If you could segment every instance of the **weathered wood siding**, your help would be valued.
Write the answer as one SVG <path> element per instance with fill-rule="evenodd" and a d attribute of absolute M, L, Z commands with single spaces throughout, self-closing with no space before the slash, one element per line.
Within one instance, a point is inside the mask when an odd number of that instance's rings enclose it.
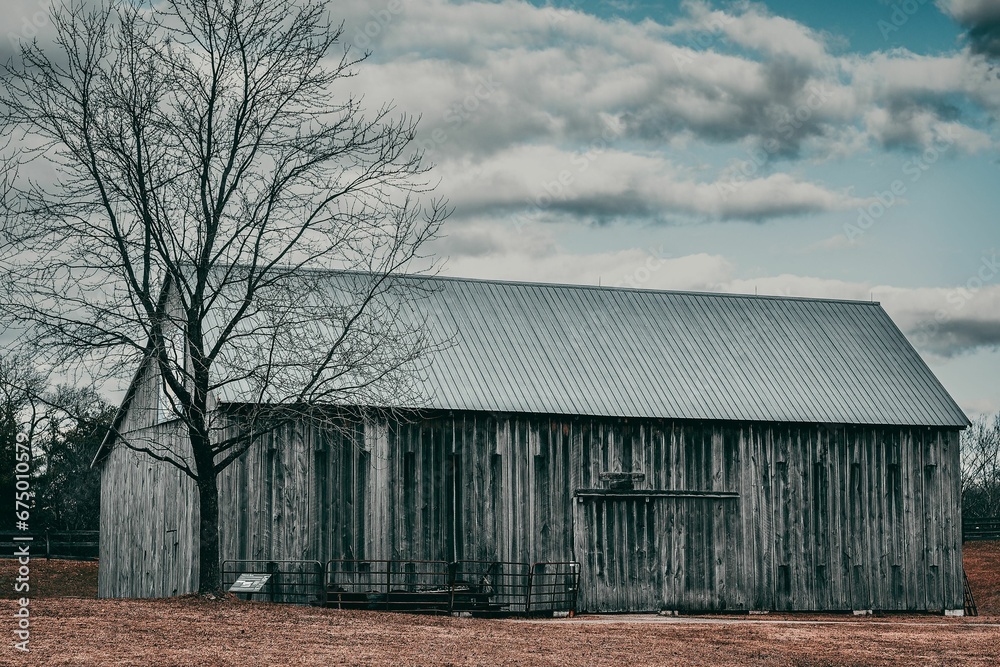
<path fill-rule="evenodd" d="M 567 418 L 464 413 L 436 415 L 416 423 L 380 423 L 338 432 L 321 432 L 304 425 L 292 426 L 260 443 L 222 477 L 223 558 L 262 559 L 402 558 L 419 559 L 579 560 L 582 564 L 581 608 L 596 611 L 763 609 L 792 610 L 930 610 L 962 607 L 962 581 L 957 432 L 940 430 Z M 606 472 L 642 472 L 629 494 L 607 490 Z"/>
<path fill-rule="evenodd" d="M 224 560 L 317 560 L 314 542 L 324 504 L 319 501 L 313 444 L 308 439 L 321 436 L 319 432 L 299 424 L 291 424 L 262 439 L 224 471 L 219 477 L 221 554 Z M 355 448 L 347 447 L 343 450 L 350 453 Z M 338 502 L 337 507 L 346 506 Z"/>
<path fill-rule="evenodd" d="M 198 520 L 197 492 L 192 481 L 176 468 L 124 447 L 115 447 L 103 464 L 101 494 L 101 519 L 98 589 L 99 597 L 163 597 L 188 593 L 197 590 L 197 566 L 198 540 L 195 528 Z M 174 429 L 167 426 L 143 434 L 151 438 L 183 442 Z"/>
<path fill-rule="evenodd" d="M 958 432 L 937 429 L 609 419 L 468 413 L 437 413 L 412 422 L 368 423 L 332 431 L 295 423 L 259 441 L 220 477 L 221 546 L 224 559 L 330 560 L 339 558 L 437 560 L 581 561 L 581 609 L 597 611 L 764 609 L 787 610 L 936 610 L 963 606 Z M 117 445 L 103 462 L 99 593 L 103 596 L 163 596 L 194 591 L 197 580 L 197 495 L 193 483 L 174 468 Z M 156 386 L 142 381 L 121 431 L 182 450 L 186 441 L 175 424 L 155 425 Z M 628 491 L 612 490 L 604 473 L 641 473 Z"/>
<path fill-rule="evenodd" d="M 472 413 L 464 417 L 432 419 L 416 424 L 371 424 L 344 431 L 317 431 L 302 426 L 290 427 L 256 445 L 222 476 L 223 542 L 226 558 L 242 559 L 279 558 L 306 558 L 324 560 L 336 558 L 404 558 L 422 560 L 486 559 L 519 560 L 568 559 L 573 547 L 569 448 L 528 433 L 528 425 Z M 552 434 L 552 441 L 568 436 Z"/>
<path fill-rule="evenodd" d="M 663 423 L 630 427 L 599 440 L 598 455 L 581 459 L 585 474 L 618 467 L 646 472 L 641 488 L 676 492 L 675 497 L 587 498 L 577 505 L 576 557 L 583 563 L 582 591 L 584 608 L 611 611 L 668 609 L 691 610 L 754 609 L 799 610 L 933 610 L 962 607 L 962 580 L 957 433 L 932 430 L 775 425 Z M 683 492 L 729 492 L 736 497 L 685 496 Z"/>
<path fill-rule="evenodd" d="M 197 589 L 198 574 L 197 565 L 198 542 L 196 528 L 199 516 L 196 489 L 192 481 L 175 467 L 120 445 L 114 447 L 101 463 L 101 488 L 98 593 L 99 597 L 162 597 L 189 593 Z M 154 445 L 168 447 L 182 455 L 190 449 L 178 422 L 156 425 L 157 388 L 154 374 L 147 366 L 140 370 L 134 399 L 118 430 L 139 446 Z"/>

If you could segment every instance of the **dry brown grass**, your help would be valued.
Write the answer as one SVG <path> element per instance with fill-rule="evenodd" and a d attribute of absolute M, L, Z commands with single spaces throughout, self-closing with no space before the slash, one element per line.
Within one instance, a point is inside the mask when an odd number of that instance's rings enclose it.
<path fill-rule="evenodd" d="M 30 598 L 72 597 L 97 598 L 97 574 L 98 562 L 92 561 L 48 560 L 34 557 L 30 562 L 29 587 Z M 7 598 L 17 598 L 23 596 L 13 590 L 18 567 L 14 561 L 3 559 L 0 563 L 0 597 Z"/>
<path fill-rule="evenodd" d="M 168 600 L 96 600 L 44 598 L 34 601 L 31 664 L 74 665 L 320 665 L 343 664 L 384 665 L 661 665 L 868 665 L 995 665 L 1000 644 L 1000 627 L 956 619 L 934 619 L 887 624 L 878 620 L 846 621 L 823 625 L 752 621 L 729 624 L 654 622 L 592 623 L 571 620 L 540 623 L 506 620 L 459 619 L 366 612 L 348 612 L 235 601 L 212 602 L 192 597 Z M 9 648 L 0 664 L 20 664 Z"/>
<path fill-rule="evenodd" d="M 966 573 L 969 578 L 974 597 L 981 614 L 990 614 L 1000 616 L 1000 541 L 967 542 L 963 548 L 963 557 Z"/>
<path fill-rule="evenodd" d="M 579 619 L 541 622 L 448 618 L 367 612 L 351 612 L 235 601 L 209 601 L 193 596 L 164 600 L 103 600 L 50 597 L 62 591 L 93 596 L 96 570 L 93 563 L 33 560 L 32 653 L 25 657 L 8 648 L 0 652 L 0 664 L 57 665 L 320 665 L 341 664 L 386 665 L 676 665 L 798 665 L 812 667 L 840 665 L 997 665 L 1000 658 L 1000 543 L 979 543 L 966 546 L 966 566 L 983 614 L 979 619 L 946 619 L 937 616 L 854 619 L 846 616 L 828 616 L 825 622 L 808 623 L 805 617 L 749 619 L 683 619 L 635 618 Z M 1 563 L 3 588 L 10 591 L 12 560 Z"/>

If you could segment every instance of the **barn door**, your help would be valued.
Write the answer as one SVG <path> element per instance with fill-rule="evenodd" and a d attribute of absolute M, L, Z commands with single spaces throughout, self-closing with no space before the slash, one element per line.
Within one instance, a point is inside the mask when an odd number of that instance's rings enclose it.
<path fill-rule="evenodd" d="M 738 505 L 733 498 L 689 496 L 663 499 L 663 518 L 660 550 L 664 565 L 664 609 L 683 611 L 712 611 L 746 608 L 738 578 L 739 553 L 743 547 L 738 532 Z"/>
<path fill-rule="evenodd" d="M 587 497 L 576 503 L 575 530 L 575 554 L 581 565 L 580 596 L 578 607 L 585 611 L 618 612 L 658 611 L 661 607 L 662 571 L 658 544 L 659 522 L 656 502 L 640 498 L 613 498 Z"/>
<path fill-rule="evenodd" d="M 737 544 L 735 503 L 727 499 L 696 497 L 592 497 L 577 498 L 575 520 L 575 555 L 581 564 L 580 609 L 597 612 L 633 612 L 669 610 L 695 611 L 746 608 L 736 581 Z"/>

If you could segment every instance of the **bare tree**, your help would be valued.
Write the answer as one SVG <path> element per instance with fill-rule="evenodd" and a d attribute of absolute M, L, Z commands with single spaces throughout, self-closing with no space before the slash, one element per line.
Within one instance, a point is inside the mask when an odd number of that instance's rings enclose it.
<path fill-rule="evenodd" d="M 97 530 L 100 513 L 100 473 L 90 465 L 114 417 L 114 409 L 91 387 L 78 388 L 60 385 L 45 394 L 42 428 L 36 439 L 34 477 L 31 491 L 35 494 L 31 525 L 52 530 Z"/>
<path fill-rule="evenodd" d="M 991 418 L 980 416 L 962 435 L 961 447 L 962 455 L 962 493 L 963 515 L 967 518 L 991 518 L 1000 516 L 1000 412 Z"/>
<path fill-rule="evenodd" d="M 410 147 L 417 121 L 386 107 L 368 116 L 345 88 L 361 59 L 338 45 L 343 28 L 330 23 L 324 3 L 293 0 L 168 0 L 150 5 L 114 0 L 96 8 L 76 2 L 54 10 L 55 48 L 25 43 L 16 62 L 6 67 L 0 105 L 6 107 L 19 171 L 9 203 L 17 224 L 7 228 L 0 263 L 11 306 L 4 315 L 20 329 L 20 342 L 44 352 L 49 365 L 98 382 L 120 377 L 146 359 L 158 375 L 165 406 L 190 443 L 184 452 L 154 439 L 118 434 L 120 443 L 178 468 L 195 481 L 199 495 L 200 591 L 219 590 L 218 476 L 258 435 L 292 415 L 312 414 L 322 405 L 420 404 L 418 373 L 430 345 L 412 316 L 421 283 L 398 275 L 432 271 L 435 263 L 420 252 L 448 214 L 441 200 L 419 201 L 431 188 L 421 154 Z M 219 397 L 244 408 L 222 420 L 213 406 Z M 329 270 L 347 271 L 332 282 Z"/>
<path fill-rule="evenodd" d="M 18 459 L 18 436 L 26 437 L 28 460 L 21 463 L 27 463 L 27 472 L 36 473 L 36 460 L 40 432 L 44 431 L 45 404 L 40 397 L 46 386 L 45 378 L 35 371 L 30 358 L 24 355 L 0 356 L 0 496 L 10 499 L 15 497 L 16 485 L 16 474 L 25 471 L 15 469 Z M 0 520 L 0 524 L 6 529 L 14 528 L 14 514 L 10 513 L 8 517 Z M 25 502 L 24 498 L 17 499 Z"/>
<path fill-rule="evenodd" d="M 28 453 L 27 470 L 32 477 L 30 523 L 31 529 L 92 529 L 99 514 L 99 474 L 89 466 L 113 416 L 111 409 L 93 388 L 76 388 L 61 384 L 50 391 L 48 380 L 35 369 L 31 358 L 24 355 L 0 358 L 0 496 L 11 498 L 15 493 L 15 465 L 18 461 L 16 443 L 19 435 L 25 438 Z M 11 529 L 15 517 L 12 513 L 5 522 Z"/>
<path fill-rule="evenodd" d="M 47 405 L 43 395 L 48 386 L 47 378 L 38 372 L 32 359 L 29 355 L 23 353 L 0 356 L 0 405 L 4 406 L 8 431 L 11 438 L 15 432 L 21 432 L 28 438 L 29 450 L 44 422 Z"/>

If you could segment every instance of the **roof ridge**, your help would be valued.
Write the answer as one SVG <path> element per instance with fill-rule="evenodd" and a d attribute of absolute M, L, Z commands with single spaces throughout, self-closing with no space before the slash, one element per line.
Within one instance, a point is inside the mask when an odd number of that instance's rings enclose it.
<path fill-rule="evenodd" d="M 599 285 L 521 280 L 480 278 L 429 274 L 396 273 L 396 277 L 407 279 L 436 280 L 451 282 L 464 282 L 551 288 L 561 288 L 663 294 L 734 299 L 741 298 L 763 300 L 798 301 L 833 303 L 840 303 L 852 305 L 880 306 L 880 301 L 821 297 L 763 294 L 751 294 L 735 292 L 722 292 L 632 287 L 609 285 Z M 369 275 L 373 272 L 350 269 L 336 269 L 312 267 L 297 267 L 297 270 L 313 272 L 315 273 Z"/>
<path fill-rule="evenodd" d="M 672 294 L 710 297 L 810 301 L 841 303 L 863 305 L 880 305 L 879 301 L 871 301 L 818 297 L 760 294 L 750 294 L 734 292 L 721 292 L 690 290 L 663 289 L 632 287 L 608 285 L 597 285 L 502 279 L 491 279 L 445 276 L 422 276 L 418 274 L 402 274 L 406 277 L 426 278 L 459 282 L 473 282 L 518 285 L 538 287 L 552 287 L 593 290 Z"/>

